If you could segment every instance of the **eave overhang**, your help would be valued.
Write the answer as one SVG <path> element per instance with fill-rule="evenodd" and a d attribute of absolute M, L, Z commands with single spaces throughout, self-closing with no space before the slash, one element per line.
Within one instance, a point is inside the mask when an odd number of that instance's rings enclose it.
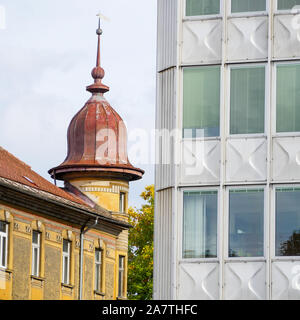
<path fill-rule="evenodd" d="M 109 216 L 108 212 L 98 213 L 95 209 L 86 207 L 84 206 L 37 189 L 29 187 L 13 181 L 0 177 L 0 200 L 8 205 L 11 205 L 19 207 L 32 211 L 50 218 L 58 219 L 79 227 L 80 228 L 93 226 L 93 228 L 102 231 L 110 232 L 117 235 L 123 230 L 127 230 L 132 227 L 130 224 L 116 219 Z M 96 220 L 98 220 L 98 224 L 94 225 Z"/>

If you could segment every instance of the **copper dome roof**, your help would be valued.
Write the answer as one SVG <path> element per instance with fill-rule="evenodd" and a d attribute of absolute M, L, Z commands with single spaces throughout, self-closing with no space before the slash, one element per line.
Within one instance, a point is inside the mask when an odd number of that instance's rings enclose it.
<path fill-rule="evenodd" d="M 98 46 L 96 67 L 92 70 L 93 84 L 87 87 L 87 90 L 92 93 L 92 97 L 88 100 L 84 106 L 72 119 L 68 129 L 68 153 L 66 158 L 63 163 L 56 167 L 49 170 L 49 173 L 53 179 L 65 180 L 66 175 L 74 175 L 79 176 L 88 174 L 91 175 L 121 177 L 129 181 L 140 179 L 145 171 L 136 168 L 129 162 L 127 154 L 127 132 L 126 127 L 122 119 L 119 115 L 110 105 L 103 95 L 105 92 L 109 91 L 109 87 L 105 86 L 102 82 L 105 73 L 100 64 L 100 36 L 102 32 L 100 28 L 97 30 L 98 38 Z"/>

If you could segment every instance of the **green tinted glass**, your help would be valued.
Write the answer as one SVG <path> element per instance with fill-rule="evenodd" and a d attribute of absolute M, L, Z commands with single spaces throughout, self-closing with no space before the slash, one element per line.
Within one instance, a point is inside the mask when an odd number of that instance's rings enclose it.
<path fill-rule="evenodd" d="M 277 9 L 280 10 L 288 10 L 293 9 L 294 6 L 299 5 L 300 5 L 300 0 L 278 0 L 278 4 Z"/>
<path fill-rule="evenodd" d="M 277 111 L 276 114 L 276 126 L 277 132 L 300 132 L 300 64 L 288 64 L 286 65 L 281 65 L 277 66 L 277 82 L 276 89 L 277 93 L 276 106 Z"/>
<path fill-rule="evenodd" d="M 266 9 L 266 0 L 232 0 L 231 3 L 231 12 L 233 13 L 246 12 L 250 12 L 265 11 Z"/>
<path fill-rule="evenodd" d="M 219 136 L 220 106 L 220 66 L 213 66 L 211 67 L 207 67 L 185 68 L 183 76 L 183 137 L 198 137 L 200 136 L 209 137 Z"/>
<path fill-rule="evenodd" d="M 219 14 L 220 12 L 220 0 L 186 0 L 186 16 L 208 15 Z"/>
<path fill-rule="evenodd" d="M 265 66 L 256 66 L 254 67 L 236 67 L 231 69 L 230 92 L 230 134 L 249 134 L 264 133 L 265 113 Z"/>

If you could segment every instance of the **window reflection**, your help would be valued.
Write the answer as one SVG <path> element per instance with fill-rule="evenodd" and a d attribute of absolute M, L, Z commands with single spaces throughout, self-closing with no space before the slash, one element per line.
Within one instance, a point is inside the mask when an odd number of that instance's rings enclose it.
<path fill-rule="evenodd" d="M 300 188 L 277 188 L 276 191 L 276 256 L 300 256 Z"/>
<path fill-rule="evenodd" d="M 229 257 L 256 257 L 265 255 L 264 254 L 264 191 L 263 189 L 237 189 L 229 191 Z"/>

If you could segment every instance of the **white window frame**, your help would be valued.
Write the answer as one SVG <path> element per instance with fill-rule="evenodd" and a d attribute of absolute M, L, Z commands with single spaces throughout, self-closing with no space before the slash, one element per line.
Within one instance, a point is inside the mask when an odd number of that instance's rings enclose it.
<path fill-rule="evenodd" d="M 193 262 L 191 263 L 204 262 L 218 262 L 221 256 L 220 252 L 220 248 L 222 248 L 222 243 L 219 242 L 222 241 L 221 231 L 222 231 L 221 225 L 222 223 L 222 219 L 220 214 L 221 210 L 221 193 L 219 187 L 187 187 L 181 189 L 180 201 L 181 203 L 179 207 L 181 208 L 181 216 L 179 222 L 179 226 L 180 234 L 179 239 L 180 261 L 182 263 L 186 263 Z M 217 257 L 205 258 L 183 258 L 183 230 L 184 208 L 184 192 L 204 192 L 207 191 L 217 191 Z"/>
<path fill-rule="evenodd" d="M 232 138 L 242 138 L 251 137 L 255 138 L 263 137 L 267 137 L 267 133 L 269 129 L 269 125 L 268 121 L 269 117 L 269 98 L 268 100 L 269 92 L 269 67 L 267 63 L 235 63 L 237 64 L 232 64 L 228 66 L 227 79 L 227 85 L 226 89 L 227 93 L 227 100 L 226 102 L 228 107 L 226 109 L 227 120 L 225 120 L 226 124 L 226 129 L 227 137 Z M 239 68 L 262 67 L 263 65 L 265 68 L 265 110 L 264 132 L 262 133 L 248 134 L 250 133 L 244 134 L 230 134 L 230 122 L 231 100 L 231 69 Z"/>
<path fill-rule="evenodd" d="M 268 212 L 268 194 L 266 185 L 261 185 L 257 184 L 255 185 L 251 185 L 229 186 L 226 189 L 226 211 L 224 225 L 224 257 L 226 261 L 246 261 L 250 262 L 263 261 L 267 261 L 268 251 L 267 253 L 269 235 L 268 228 L 269 223 Z M 229 209 L 229 194 L 230 190 L 235 190 L 238 189 L 264 189 L 264 215 L 263 213 L 264 220 L 263 224 L 264 240 L 263 256 L 255 257 L 229 257 L 229 238 L 230 234 L 229 229 L 229 218 L 230 214 Z"/>
<path fill-rule="evenodd" d="M 195 20 L 208 20 L 222 18 L 224 5 L 223 2 L 223 0 L 219 0 L 220 2 L 220 11 L 218 14 L 204 15 L 187 16 L 186 13 L 186 0 L 184 0 L 183 3 L 184 6 L 183 11 L 183 19 L 184 21 Z"/>
<path fill-rule="evenodd" d="M 125 213 L 125 205 L 126 193 L 124 192 L 120 192 L 119 197 L 119 212 Z"/>
<path fill-rule="evenodd" d="M 300 188 L 300 184 L 277 184 L 273 186 L 272 195 L 272 201 L 271 206 L 272 204 L 271 213 L 271 244 L 272 244 L 270 249 L 271 257 L 271 261 L 292 261 L 290 260 L 300 261 L 300 256 L 276 256 L 276 204 L 276 189 L 279 188 Z"/>
<path fill-rule="evenodd" d="M 5 231 L 4 232 L 0 231 L 0 268 L 6 269 L 7 268 L 8 252 L 8 223 L 4 222 L 6 221 L 1 221 L 1 223 L 3 223 L 5 227 Z M 3 239 L 5 239 L 5 251 L 3 254 Z M 2 264 L 3 258 L 4 255 L 4 265 Z"/>
<path fill-rule="evenodd" d="M 123 255 L 119 255 L 119 259 L 118 264 L 119 262 L 118 269 L 118 297 L 124 297 L 125 283 L 125 258 L 127 258 Z M 123 262 L 121 266 L 120 265 L 121 260 Z"/>
<path fill-rule="evenodd" d="M 289 137 L 300 136 L 300 131 L 292 132 L 277 132 L 277 127 L 276 129 L 277 123 L 277 73 L 277 66 L 282 65 L 300 65 L 300 63 L 297 59 L 297 61 L 285 61 L 275 62 L 273 66 L 273 70 L 272 89 L 273 87 L 272 99 L 273 103 L 271 117 L 273 118 L 271 119 L 272 125 L 272 136 L 275 137 Z"/>
<path fill-rule="evenodd" d="M 103 288 L 102 284 L 103 264 L 103 250 L 100 248 L 96 248 L 95 251 L 95 291 L 98 292 L 102 292 L 102 288 Z M 99 252 L 99 260 L 96 259 L 96 252 Z M 97 266 L 99 267 L 98 270 L 98 283 L 97 280 Z"/>
<path fill-rule="evenodd" d="M 71 247 L 71 243 L 69 240 L 63 239 L 63 244 L 65 240 L 66 241 L 68 245 L 68 250 L 66 253 L 63 249 L 62 252 L 62 283 L 65 284 L 69 285 L 70 283 L 70 267 Z M 67 279 L 65 279 L 65 269 L 67 272 Z M 65 263 L 65 258 L 67 258 L 67 266 Z"/>
<path fill-rule="evenodd" d="M 32 276 L 34 276 L 38 277 L 40 274 L 40 253 L 41 247 L 40 242 L 41 236 L 40 232 L 34 230 L 32 234 L 32 273 L 31 271 Z M 35 249 L 37 249 L 37 264 L 36 268 L 37 272 L 36 275 L 34 272 L 35 268 L 35 264 L 34 253 Z M 34 243 L 33 240 L 33 234 L 36 233 L 38 237 L 38 243 Z"/>
<path fill-rule="evenodd" d="M 266 0 L 266 10 L 262 11 L 253 11 L 243 12 L 233 13 L 231 12 L 231 8 L 232 0 L 226 0 L 224 1 L 228 1 L 228 13 L 227 13 L 229 18 L 234 17 L 250 17 L 263 16 L 267 16 L 270 8 L 269 0 Z"/>

